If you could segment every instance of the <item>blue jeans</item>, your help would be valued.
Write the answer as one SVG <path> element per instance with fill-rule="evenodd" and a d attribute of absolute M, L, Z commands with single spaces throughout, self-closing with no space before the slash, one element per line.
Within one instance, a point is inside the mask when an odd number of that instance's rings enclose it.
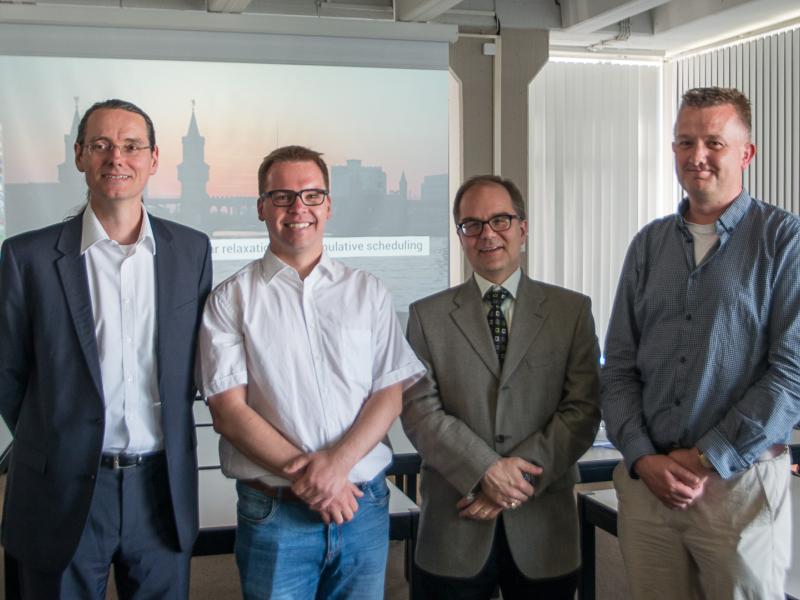
<path fill-rule="evenodd" d="M 358 501 L 359 507 L 353 520 L 342 525 L 325 525 L 318 514 L 302 502 L 270 497 L 237 481 L 238 502 L 235 553 L 245 600 L 266 599 L 276 600 L 347 599 L 377 600 L 383 598 L 389 534 L 389 493 L 384 474 L 380 473 L 375 479 L 359 486 L 365 495 Z"/>

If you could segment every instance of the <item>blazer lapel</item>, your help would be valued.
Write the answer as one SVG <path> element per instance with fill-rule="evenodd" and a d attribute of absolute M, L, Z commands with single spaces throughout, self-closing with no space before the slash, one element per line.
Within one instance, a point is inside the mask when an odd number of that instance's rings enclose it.
<path fill-rule="evenodd" d="M 155 264 L 156 304 L 157 317 L 156 324 L 156 341 L 157 369 L 160 392 L 163 374 L 168 367 L 165 363 L 169 360 L 164 346 L 165 340 L 169 339 L 169 329 L 171 308 L 174 306 L 173 297 L 175 286 L 171 280 L 179 270 L 177 259 L 176 250 L 173 244 L 173 237 L 166 227 L 156 218 L 150 216 L 151 226 L 156 243 Z M 165 401 L 164 395 L 160 393 L 162 403 Z"/>
<path fill-rule="evenodd" d="M 540 332 L 547 316 L 548 312 L 545 301 L 546 297 L 541 287 L 523 273 L 521 277 L 514 309 L 513 318 L 506 355 L 501 376 L 501 384 L 505 382 L 515 370 Z"/>
<path fill-rule="evenodd" d="M 74 327 L 94 384 L 101 399 L 103 394 L 93 314 L 84 257 L 80 253 L 80 244 L 82 228 L 82 217 L 78 215 L 65 223 L 56 248 L 64 255 L 55 262 Z"/>
<path fill-rule="evenodd" d="M 468 282 L 462 285 L 454 298 L 454 303 L 458 306 L 451 313 L 451 317 L 475 351 L 490 371 L 497 377 L 501 374 L 499 360 L 490 336 L 487 319 L 487 310 L 483 305 L 479 289 L 476 283 L 472 277 Z"/>

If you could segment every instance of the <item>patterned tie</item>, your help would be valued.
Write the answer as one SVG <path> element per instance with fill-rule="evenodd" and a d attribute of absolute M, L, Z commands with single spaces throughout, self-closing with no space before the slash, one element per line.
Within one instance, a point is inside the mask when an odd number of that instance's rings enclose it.
<path fill-rule="evenodd" d="M 506 320 L 503 312 L 501 308 L 502 303 L 511 293 L 504 288 L 499 286 L 493 286 L 484 294 L 484 300 L 488 300 L 491 305 L 487 318 L 495 349 L 501 366 L 503 365 L 508 341 L 508 329 Z"/>

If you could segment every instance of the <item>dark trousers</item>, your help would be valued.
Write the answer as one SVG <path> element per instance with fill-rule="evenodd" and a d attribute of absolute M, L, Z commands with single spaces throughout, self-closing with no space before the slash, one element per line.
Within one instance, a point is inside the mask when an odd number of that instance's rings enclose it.
<path fill-rule="evenodd" d="M 500 517 L 490 553 L 486 563 L 480 573 L 474 577 L 466 578 L 443 577 L 419 570 L 420 583 L 426 598 L 432 600 L 488 600 L 492 597 L 499 586 L 504 600 L 573 600 L 578 582 L 578 570 L 560 577 L 548 579 L 529 579 L 517 568 L 510 551 L 506 537 L 504 525 Z M 537 543 L 534 539 L 531 544 Z"/>
<path fill-rule="evenodd" d="M 25 600 L 105 600 L 109 569 L 113 563 L 116 586 L 120 600 L 167 599 L 181 600 L 188 598 L 190 552 L 179 552 L 167 479 L 166 459 L 162 457 L 137 467 L 116 470 L 101 467 L 98 472 L 95 490 L 86 524 L 75 554 L 63 573 L 43 573 L 17 561 L 21 597 Z"/>

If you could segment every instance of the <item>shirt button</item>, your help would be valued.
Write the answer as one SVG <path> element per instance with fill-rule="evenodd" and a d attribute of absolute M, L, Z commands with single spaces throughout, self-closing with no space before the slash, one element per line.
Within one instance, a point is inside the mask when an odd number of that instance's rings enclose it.
<path fill-rule="evenodd" d="M 507 438 L 508 437 L 502 434 L 499 434 L 495 436 L 495 441 L 498 443 L 504 443 L 504 442 Z"/>
<path fill-rule="evenodd" d="M 692 316 L 691 314 L 687 314 L 685 317 L 685 318 L 687 321 L 691 321 L 692 320 Z"/>
<path fill-rule="evenodd" d="M 128 376 L 127 378 L 126 376 L 126 381 L 130 383 L 133 379 L 132 376 Z"/>
<path fill-rule="evenodd" d="M 686 358 L 685 356 L 681 356 L 679 360 L 680 363 L 683 364 L 686 362 Z"/>
<path fill-rule="evenodd" d="M 681 400 L 675 400 L 674 404 L 677 406 L 680 406 L 681 404 Z"/>

